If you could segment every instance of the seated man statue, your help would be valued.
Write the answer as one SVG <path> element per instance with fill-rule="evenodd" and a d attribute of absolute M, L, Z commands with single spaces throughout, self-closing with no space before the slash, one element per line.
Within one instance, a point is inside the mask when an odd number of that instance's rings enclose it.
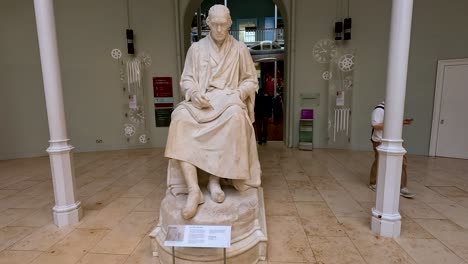
<path fill-rule="evenodd" d="M 172 114 L 165 154 L 169 158 L 168 177 L 168 187 L 173 195 L 188 193 L 187 201 L 182 211 L 183 219 L 189 219 L 196 215 L 199 204 L 204 203 L 204 197 L 198 184 L 197 168 L 206 172 L 210 175 L 207 188 L 213 201 L 220 203 L 224 202 L 225 195 L 220 185 L 220 177 L 228 180 L 238 191 L 243 191 L 251 187 L 260 187 L 260 170 L 254 130 L 252 125 L 255 94 L 258 83 L 256 70 L 249 52 L 246 46 L 229 35 L 229 28 L 232 23 L 230 16 L 229 9 L 222 5 L 214 5 L 209 11 L 207 22 L 210 29 L 210 34 L 198 42 L 193 44 L 188 51 L 180 84 L 182 92 L 185 96 L 185 100 L 176 107 Z"/>

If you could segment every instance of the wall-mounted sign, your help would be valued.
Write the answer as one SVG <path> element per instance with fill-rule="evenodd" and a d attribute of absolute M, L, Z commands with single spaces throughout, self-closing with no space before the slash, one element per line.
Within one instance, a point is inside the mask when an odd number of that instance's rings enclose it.
<path fill-rule="evenodd" d="M 174 247 L 192 247 L 215 248 L 229 248 L 231 241 L 231 226 L 222 226 L 200 225 L 169 225 L 168 228 L 167 236 L 164 243 L 165 246 Z"/>
<path fill-rule="evenodd" d="M 174 105 L 173 91 L 172 82 L 172 77 L 153 77 L 153 92 L 154 96 L 155 118 L 157 127 L 165 127 L 169 126 L 171 119 L 170 120 L 171 115 Z"/>

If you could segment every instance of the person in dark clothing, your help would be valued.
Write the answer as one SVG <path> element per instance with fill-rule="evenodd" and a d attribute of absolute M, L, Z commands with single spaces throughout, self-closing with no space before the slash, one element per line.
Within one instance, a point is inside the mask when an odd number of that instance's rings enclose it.
<path fill-rule="evenodd" d="M 257 139 L 259 145 L 267 143 L 267 136 L 268 124 L 269 120 L 272 116 L 272 97 L 267 91 L 263 88 L 258 91 L 258 93 L 255 98 L 255 120 L 257 131 Z"/>

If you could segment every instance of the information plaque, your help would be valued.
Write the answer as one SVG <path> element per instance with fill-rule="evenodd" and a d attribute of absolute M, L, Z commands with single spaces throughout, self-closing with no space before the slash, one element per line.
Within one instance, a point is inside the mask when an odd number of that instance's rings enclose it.
<path fill-rule="evenodd" d="M 168 225 L 168 230 L 166 238 L 164 245 L 170 247 L 192 247 L 215 248 L 229 248 L 231 240 L 231 226 L 222 226 L 200 225 Z"/>

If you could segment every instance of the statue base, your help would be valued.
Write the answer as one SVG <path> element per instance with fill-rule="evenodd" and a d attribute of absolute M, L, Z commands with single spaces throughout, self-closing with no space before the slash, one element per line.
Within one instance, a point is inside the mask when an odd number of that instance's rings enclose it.
<path fill-rule="evenodd" d="M 199 206 L 197 214 L 192 219 L 186 220 L 181 216 L 181 211 L 186 201 L 187 195 L 183 195 L 175 196 L 168 191 L 161 204 L 159 222 L 155 229 L 150 234 L 153 255 L 159 257 L 160 263 L 165 264 L 169 264 L 173 263 L 172 248 L 164 246 L 168 225 L 222 225 L 231 226 L 231 247 L 226 249 L 226 253 L 227 263 L 241 263 L 245 264 L 262 263 L 266 263 L 267 247 L 267 233 L 266 229 L 264 201 L 262 188 L 252 188 L 242 192 L 237 191 L 230 186 L 223 186 L 226 197 L 224 203 L 217 203 L 211 200 L 210 195 L 205 188 L 202 190 L 205 196 L 205 203 Z M 175 249 L 175 255 L 176 263 L 180 264 L 211 263 L 223 263 L 224 256 L 222 248 L 183 248 L 179 247 Z"/>

